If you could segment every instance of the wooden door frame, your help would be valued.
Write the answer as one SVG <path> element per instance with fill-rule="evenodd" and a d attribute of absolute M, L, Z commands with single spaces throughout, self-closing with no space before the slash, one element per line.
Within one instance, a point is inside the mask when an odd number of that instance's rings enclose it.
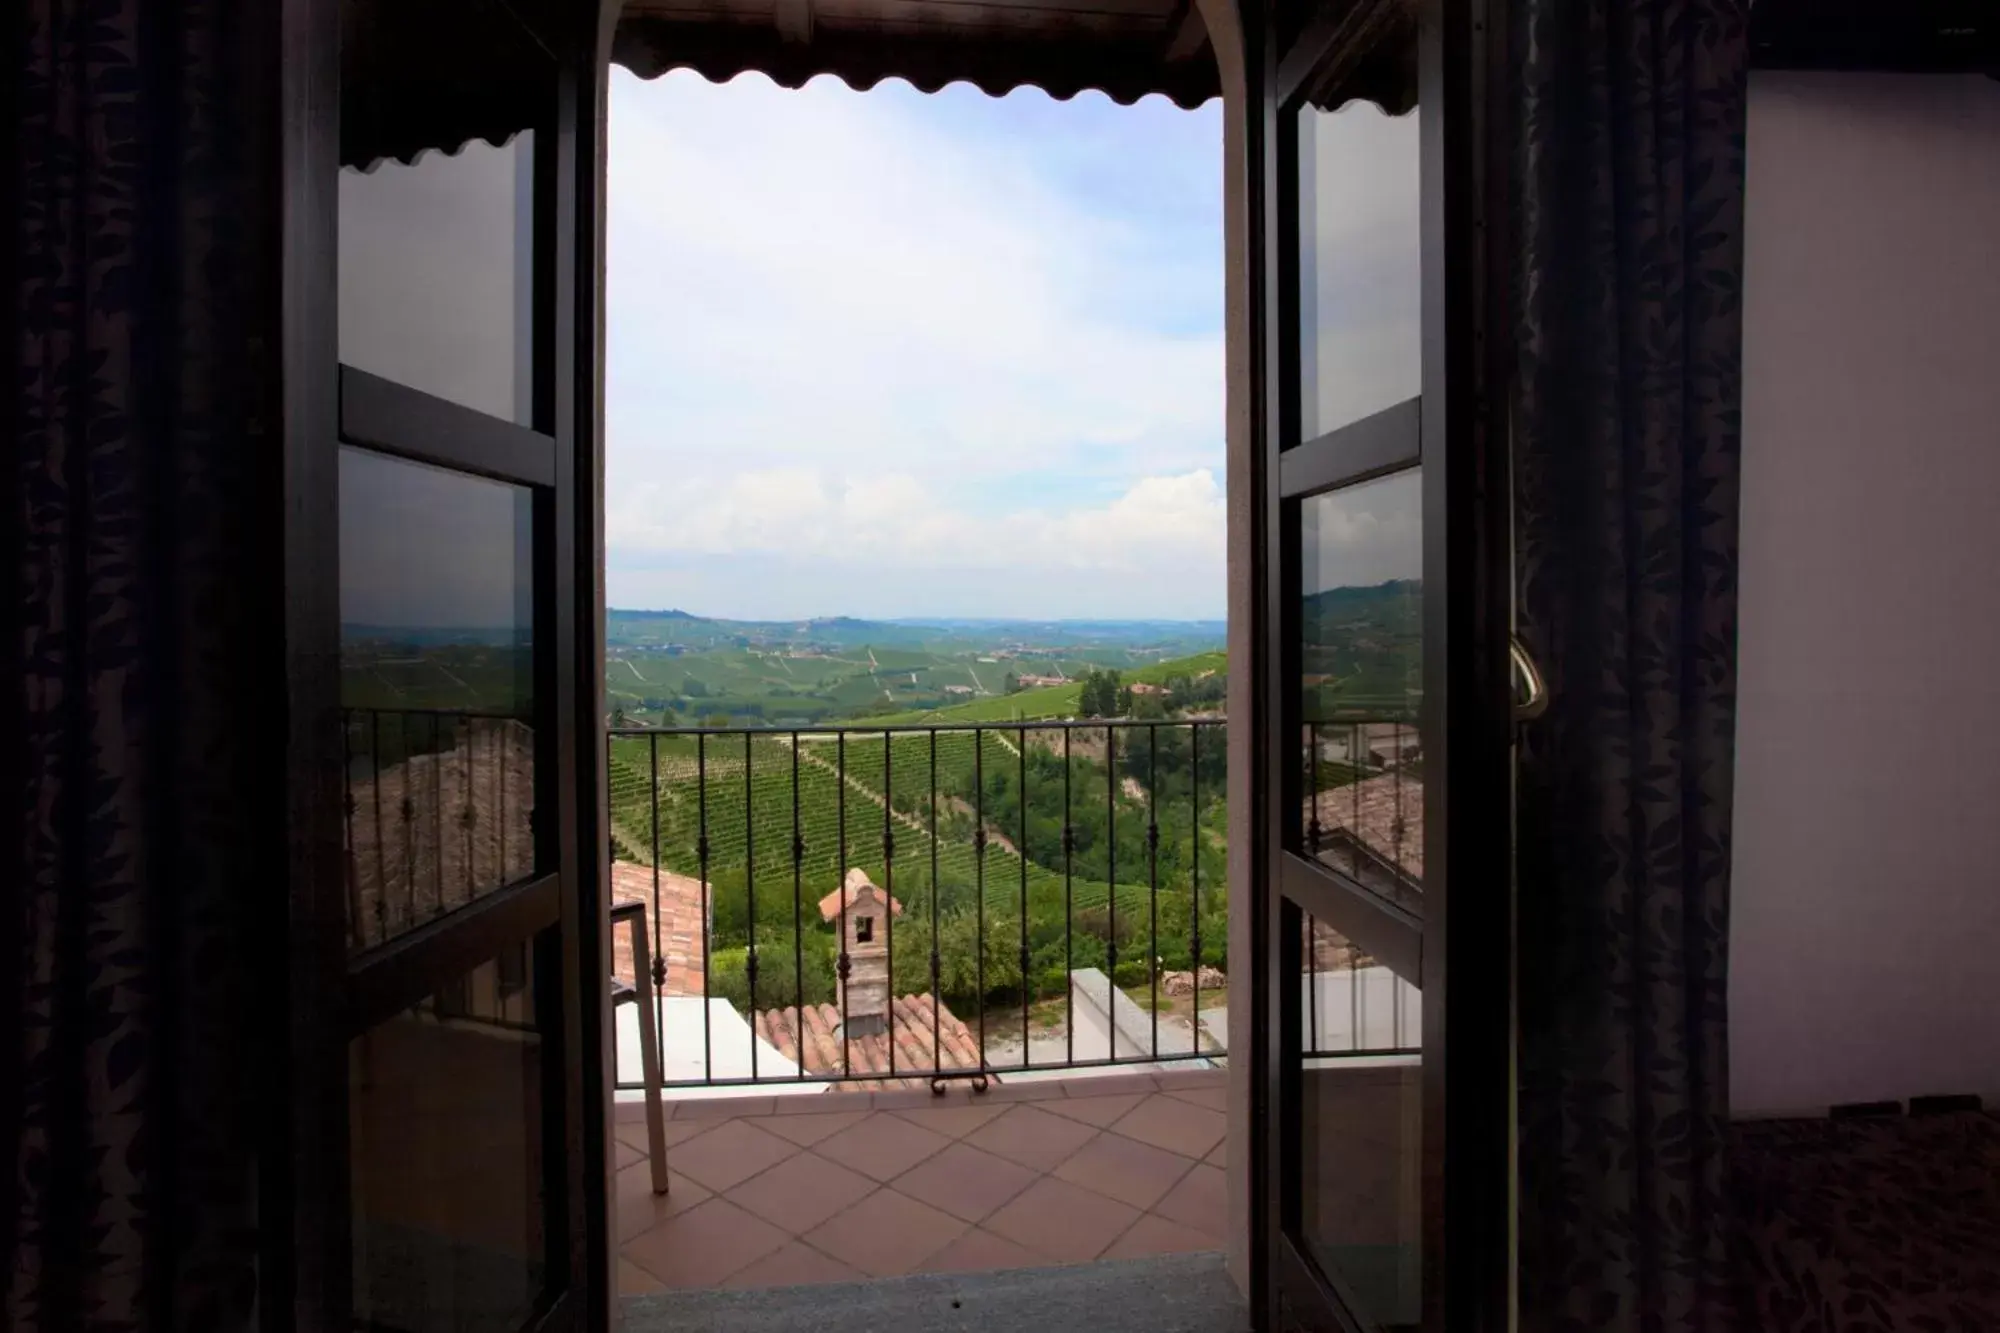
<path fill-rule="evenodd" d="M 284 893 L 275 893 L 260 930 L 271 944 L 263 974 L 272 1017 L 266 1030 L 277 1100 L 266 1121 L 260 1194 L 261 1326 L 274 1331 L 348 1328 L 338 1317 L 352 1299 L 347 1087 L 349 979 L 341 812 L 338 454 L 342 404 L 337 317 L 340 36 L 339 0 L 281 0 L 245 39 L 266 42 L 275 127 L 266 142 L 272 190 L 262 222 L 278 239 L 274 308 L 266 313 L 276 346 L 273 417 L 281 433 L 274 470 L 286 669 Z M 558 60 L 555 121 L 546 156 L 554 160 L 542 248 L 548 293 L 535 307 L 553 345 L 537 362 L 537 394 L 554 448 L 550 552 L 536 563 L 549 573 L 551 780 L 557 819 L 553 875 L 565 886 L 555 918 L 563 1026 L 545 1034 L 550 1088 L 562 1110 L 560 1152 L 567 1167 L 564 1291 L 539 1319 L 538 1329 L 608 1329 L 613 1299 L 608 1175 L 606 855 L 595 831 L 604 810 L 602 691 L 602 296 L 603 100 L 615 0 L 541 8 Z"/>
<path fill-rule="evenodd" d="M 1509 628 L 1511 597 L 1505 336 L 1487 336 L 1507 308 L 1506 122 L 1499 93 L 1508 77 L 1505 0 L 1422 0 L 1419 58 L 1425 113 L 1420 124 L 1424 483 L 1426 802 L 1423 962 L 1425 1044 L 1422 1133 L 1424 1328 L 1499 1333 L 1511 1324 L 1513 1262 L 1512 923 Z M 1252 604 L 1249 722 L 1259 750 L 1250 810 L 1253 939 L 1250 1000 L 1258 1019 L 1250 1045 L 1252 1309 L 1259 1329 L 1282 1329 L 1280 1270 L 1290 1258 L 1282 1227 L 1279 1137 L 1288 1108 L 1279 1094 L 1285 1027 L 1272 960 L 1284 956 L 1274 879 L 1286 833 L 1290 754 L 1279 734 L 1289 676 L 1277 637 L 1286 615 L 1284 525 L 1280 521 L 1282 424 L 1294 413 L 1291 356 L 1297 312 L 1296 271 L 1285 238 L 1292 201 L 1281 191 L 1280 66 L 1268 5 L 1244 10 L 1252 112 L 1245 118 L 1246 160 L 1258 166 L 1248 202 L 1251 385 L 1257 407 L 1250 429 Z M 1490 890 L 1448 908 L 1450 865 L 1489 866 L 1479 878 Z M 1455 761 L 1444 750 L 1447 735 L 1460 741 Z"/>

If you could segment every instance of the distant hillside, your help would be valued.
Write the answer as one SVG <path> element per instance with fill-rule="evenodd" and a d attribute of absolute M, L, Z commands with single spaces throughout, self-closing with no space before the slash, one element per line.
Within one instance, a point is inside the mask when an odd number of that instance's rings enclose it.
<path fill-rule="evenodd" d="M 1035 688 L 935 709 L 910 711 L 860 719 L 858 724 L 953 723 L 994 722 L 1072 717 L 1079 711 L 1081 684 L 1075 681 L 1064 685 Z M 1214 651 L 1146 665 L 1119 672 L 1122 684 L 1162 684 L 1179 676 L 1194 678 L 1227 670 L 1226 652 Z"/>

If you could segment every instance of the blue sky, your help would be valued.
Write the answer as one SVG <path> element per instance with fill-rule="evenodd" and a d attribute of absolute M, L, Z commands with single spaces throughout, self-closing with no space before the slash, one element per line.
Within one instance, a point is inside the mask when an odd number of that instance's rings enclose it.
<path fill-rule="evenodd" d="M 1123 108 L 1092 92 L 1062 104 L 1031 88 L 996 99 L 959 84 L 927 97 L 894 80 L 863 94 L 825 77 L 791 92 L 753 74 L 719 86 L 682 71 L 648 83 L 616 69 L 610 97 L 606 511 L 610 603 L 742 618 L 809 616 L 1221 617 L 1224 605 L 1222 260 L 1219 103 L 1187 113 L 1156 97 Z"/>

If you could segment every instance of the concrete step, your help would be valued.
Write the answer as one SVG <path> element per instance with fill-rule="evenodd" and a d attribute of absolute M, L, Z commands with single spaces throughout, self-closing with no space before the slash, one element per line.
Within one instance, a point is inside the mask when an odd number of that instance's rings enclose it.
<path fill-rule="evenodd" d="M 973 1274 L 923 1275 L 838 1284 L 734 1290 L 680 1291 L 628 1298 L 623 1302 L 626 1333 L 940 1333 L 986 1333 L 1017 1328 L 1042 1333 L 1248 1333 L 1250 1316 L 1219 1254 L 1191 1254 Z"/>

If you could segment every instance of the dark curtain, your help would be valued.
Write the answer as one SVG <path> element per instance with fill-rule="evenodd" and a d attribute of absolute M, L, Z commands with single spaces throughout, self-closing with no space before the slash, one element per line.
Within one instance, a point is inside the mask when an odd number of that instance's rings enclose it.
<path fill-rule="evenodd" d="M 1519 773 L 1521 1302 L 1525 1330 L 1708 1330 L 1732 1325 L 1724 1180 L 1728 1102 L 1725 997 L 1735 684 L 1736 574 L 1747 0 L 1519 0 L 1514 37 L 1520 82 L 1514 145 L 1517 191 L 1517 532 L 1519 625 L 1552 690 L 1549 713 L 1523 728 Z"/>
<path fill-rule="evenodd" d="M 0 248 L 0 317 L 14 369 L 0 386 L 8 451 L 0 483 L 0 683 L 0 771 L 10 825 L 0 859 L 0 1324 L 13 1330 L 245 1328 L 255 1304 L 255 1131 L 247 1069 L 261 1007 L 249 984 L 248 911 L 284 894 L 283 859 L 265 859 L 283 753 L 282 695 L 271 709 L 277 626 L 264 575 L 276 437 L 260 401 L 271 230 L 260 218 L 271 104 L 251 84 L 272 61 L 249 58 L 264 5 L 208 0 L 30 0 L 6 10 L 0 189 L 9 244 Z M 282 1071 L 266 1069 L 264 1095 L 282 1106 Z"/>

